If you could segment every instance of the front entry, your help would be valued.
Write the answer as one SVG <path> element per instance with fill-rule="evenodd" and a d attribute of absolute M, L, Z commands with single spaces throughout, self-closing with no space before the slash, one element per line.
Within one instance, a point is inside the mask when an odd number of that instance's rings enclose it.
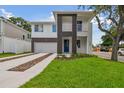
<path fill-rule="evenodd" d="M 64 52 L 67 53 L 69 52 L 69 41 L 70 40 L 66 39 L 64 41 Z"/>

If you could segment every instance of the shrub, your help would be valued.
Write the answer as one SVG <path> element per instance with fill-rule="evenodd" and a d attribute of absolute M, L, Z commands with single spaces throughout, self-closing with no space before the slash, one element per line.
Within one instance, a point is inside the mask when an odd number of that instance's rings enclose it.
<path fill-rule="evenodd" d="M 73 59 L 77 58 L 90 57 L 98 57 L 96 55 L 90 54 L 86 54 L 78 53 L 76 54 L 72 54 L 71 57 L 67 57 L 63 54 L 64 55 L 60 54 L 62 55 L 58 55 L 57 59 Z"/>
<path fill-rule="evenodd" d="M 97 57 L 97 56 L 92 54 L 88 54 L 76 53 L 78 54 L 73 54 L 72 57 Z"/>

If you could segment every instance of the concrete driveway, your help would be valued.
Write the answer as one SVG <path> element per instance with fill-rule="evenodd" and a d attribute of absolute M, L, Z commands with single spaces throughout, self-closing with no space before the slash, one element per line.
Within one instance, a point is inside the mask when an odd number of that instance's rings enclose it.
<path fill-rule="evenodd" d="M 32 78 L 38 74 L 42 71 L 43 71 L 46 66 L 47 68 L 47 66 L 56 56 L 56 54 L 55 53 L 42 60 L 42 61 L 33 66 L 25 71 L 22 72 L 18 71 L 8 71 L 8 69 L 18 66 L 22 64 L 27 63 L 32 60 L 43 56 L 49 53 L 40 53 L 38 54 L 37 54 L 25 57 L 14 59 L 9 61 L 1 62 L 0 63 L 0 88 L 14 88 L 18 87 L 28 81 Z"/>
<path fill-rule="evenodd" d="M 111 52 L 94 52 L 92 53 L 98 56 L 106 59 L 110 59 L 111 57 Z M 118 56 L 118 61 L 123 62 L 124 62 L 124 56 Z"/>

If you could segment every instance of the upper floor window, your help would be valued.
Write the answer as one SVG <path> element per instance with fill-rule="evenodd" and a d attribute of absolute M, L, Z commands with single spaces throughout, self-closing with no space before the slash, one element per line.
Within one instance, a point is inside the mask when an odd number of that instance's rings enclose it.
<path fill-rule="evenodd" d="M 52 32 L 56 32 L 56 25 L 54 23 L 52 26 Z"/>
<path fill-rule="evenodd" d="M 62 19 L 62 31 L 66 31 L 69 32 L 67 31 L 72 31 L 72 16 L 63 16 Z"/>
<path fill-rule="evenodd" d="M 82 21 L 77 21 L 77 31 L 81 32 L 82 30 Z"/>
<path fill-rule="evenodd" d="M 37 32 L 39 31 L 39 25 L 35 25 L 35 29 L 34 27 L 36 33 Z"/>

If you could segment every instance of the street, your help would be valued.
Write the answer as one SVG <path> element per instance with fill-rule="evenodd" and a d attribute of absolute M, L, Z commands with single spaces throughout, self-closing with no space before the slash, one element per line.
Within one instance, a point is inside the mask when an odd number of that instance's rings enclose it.
<path fill-rule="evenodd" d="M 110 59 L 111 57 L 111 52 L 93 52 L 93 54 L 106 59 Z M 123 62 L 124 62 L 124 56 L 118 56 L 118 61 Z"/>

